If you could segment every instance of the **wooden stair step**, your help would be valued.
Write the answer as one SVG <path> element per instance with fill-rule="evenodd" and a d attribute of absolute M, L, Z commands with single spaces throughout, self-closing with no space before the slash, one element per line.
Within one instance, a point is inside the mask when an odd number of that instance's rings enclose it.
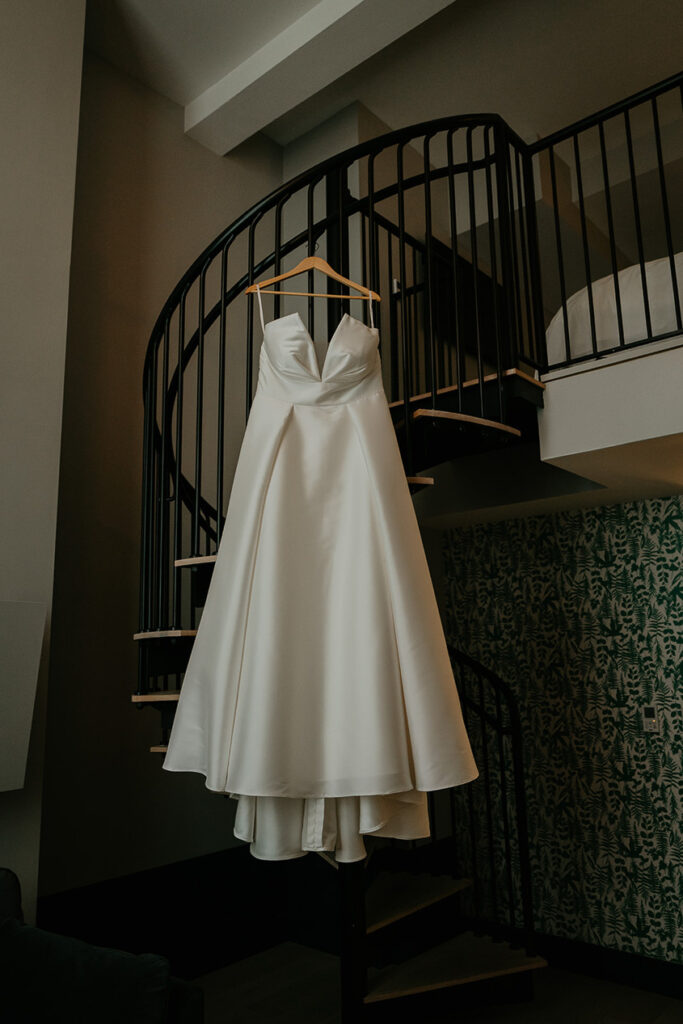
<path fill-rule="evenodd" d="M 138 640 L 144 640 L 164 638 L 171 638 L 191 636 L 196 636 L 197 629 L 172 629 L 170 630 L 161 630 L 140 632 L 133 634 L 133 639 Z"/>
<path fill-rule="evenodd" d="M 471 983 L 510 974 L 533 970 L 547 966 L 547 961 L 538 956 L 529 956 L 524 949 L 515 949 L 505 942 L 497 942 L 485 936 L 477 936 L 472 932 L 465 932 L 403 963 L 380 971 L 368 973 L 368 992 L 364 999 L 364 1003 L 372 1003 L 429 991 Z"/>
<path fill-rule="evenodd" d="M 413 412 L 413 418 L 417 420 L 422 418 L 441 419 L 473 425 L 508 433 L 521 438 L 521 431 L 517 428 L 489 419 L 451 411 L 428 408 L 419 408 Z"/>
<path fill-rule="evenodd" d="M 174 560 L 174 566 L 178 567 L 195 566 L 205 565 L 215 563 L 217 556 L 218 555 L 214 554 L 213 555 L 193 556 Z"/>
<path fill-rule="evenodd" d="M 423 486 L 428 486 L 434 484 L 435 478 L 430 476 L 407 476 L 406 479 L 409 484 L 413 484 Z"/>
<path fill-rule="evenodd" d="M 408 483 L 411 494 L 413 494 L 421 490 L 426 487 L 434 485 L 435 481 L 434 477 L 421 475 L 423 476 L 407 476 L 406 479 Z"/>
<path fill-rule="evenodd" d="M 162 701 L 178 701 L 179 697 L 180 691 L 159 691 L 142 694 L 132 694 L 131 701 L 135 703 L 154 703 Z"/>
<path fill-rule="evenodd" d="M 503 370 L 503 377 L 517 377 L 542 391 L 546 388 L 545 383 L 518 369 Z M 437 388 L 437 394 L 444 395 L 463 389 L 477 386 L 481 383 L 478 377 L 464 381 L 460 386 L 456 384 Z M 409 402 L 421 401 L 431 397 L 431 390 L 410 396 Z M 483 377 L 484 384 L 496 381 L 499 376 L 495 373 L 490 373 Z M 405 404 L 403 398 L 388 403 L 390 408 L 396 408 Z"/>
<path fill-rule="evenodd" d="M 412 874 L 408 872 L 382 872 L 373 882 L 366 892 L 366 930 L 369 934 L 422 909 L 434 904 L 469 887 L 472 882 L 468 879 L 457 879 L 446 875 Z"/>

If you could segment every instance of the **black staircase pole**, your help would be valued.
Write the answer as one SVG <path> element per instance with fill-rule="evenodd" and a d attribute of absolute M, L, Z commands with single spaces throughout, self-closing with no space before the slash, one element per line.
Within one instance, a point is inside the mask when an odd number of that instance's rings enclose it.
<path fill-rule="evenodd" d="M 524 183 L 524 199 L 526 219 L 529 268 L 529 280 L 532 309 L 532 322 L 529 326 L 529 331 L 533 336 L 532 354 L 536 367 L 543 372 L 547 370 L 548 361 L 545 340 L 545 332 L 542 293 L 542 278 L 536 210 L 536 198 L 533 165 L 534 158 L 526 149 L 522 154 L 522 160 Z"/>
<path fill-rule="evenodd" d="M 338 867 L 339 877 L 340 968 L 341 1008 L 341 1024 L 357 1024 L 361 1015 L 364 996 L 367 988 L 365 898 L 365 881 L 366 859 L 347 863 L 341 862 Z"/>
<path fill-rule="evenodd" d="M 497 193 L 500 248 L 501 274 L 504 310 L 502 314 L 505 345 L 502 349 L 502 357 L 504 361 L 504 369 L 518 366 L 520 340 L 517 336 L 514 311 L 516 299 L 513 260 L 512 220 L 513 212 L 509 184 L 509 147 L 508 138 L 503 123 L 495 123 L 494 130 L 495 168 Z"/>
<path fill-rule="evenodd" d="M 331 169 L 325 176 L 326 216 L 328 220 L 328 226 L 326 234 L 327 260 L 336 271 L 345 277 L 349 277 L 349 242 L 348 219 L 346 212 L 348 200 L 353 198 L 349 192 L 347 183 L 346 166 L 338 166 Z M 327 303 L 327 319 L 328 325 L 327 334 L 329 338 L 342 317 L 342 298 L 328 298 Z M 325 290 L 329 292 L 339 290 L 341 294 L 348 290 L 330 278 Z"/>

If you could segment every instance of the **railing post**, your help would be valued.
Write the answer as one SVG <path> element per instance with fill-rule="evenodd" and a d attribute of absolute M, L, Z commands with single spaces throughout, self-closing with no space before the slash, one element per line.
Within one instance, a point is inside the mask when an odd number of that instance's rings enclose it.
<path fill-rule="evenodd" d="M 524 184 L 524 200 L 527 228 L 528 258 L 530 279 L 529 284 L 531 300 L 534 341 L 534 357 L 538 364 L 538 369 L 542 372 L 547 370 L 548 360 L 546 345 L 542 296 L 542 276 L 539 254 L 538 230 L 536 212 L 536 200 L 533 167 L 534 156 L 528 149 L 524 149 L 521 154 Z"/>
<path fill-rule="evenodd" d="M 495 674 L 449 643 L 448 650 L 451 663 L 459 668 L 458 687 L 466 729 L 473 741 L 473 747 L 482 775 L 483 794 L 467 785 L 471 854 L 470 867 L 473 884 L 474 908 L 474 929 L 508 931 L 521 939 L 528 954 L 536 951 L 530 852 L 525 785 L 523 748 L 524 741 L 517 699 L 507 683 Z M 495 759 L 490 755 L 485 731 L 487 725 L 493 728 L 498 737 L 501 805 L 502 814 L 494 819 L 490 799 L 491 775 Z M 497 905 L 496 880 L 500 862 L 490 844 L 494 827 L 502 827 L 506 877 L 508 882 L 507 898 Z M 517 924 L 516 886 L 513 881 L 510 826 L 515 821 L 514 841 L 517 847 L 521 928 Z M 509 792 L 503 737 L 509 735 L 514 801 L 514 814 L 509 811 L 507 800 Z M 484 843 L 479 825 L 484 816 L 488 818 L 486 831 L 489 839 L 489 879 L 487 881 Z M 495 714 L 491 714 L 486 707 L 485 686 L 494 696 Z M 507 924 L 503 918 L 503 907 L 506 902 L 509 913 Z M 507 724 L 503 723 L 502 702 L 507 710 Z M 488 911 L 489 897 L 493 906 L 492 916 Z M 474 719 L 479 720 L 479 729 L 474 728 Z"/>
<path fill-rule="evenodd" d="M 503 124 L 498 121 L 494 126 L 494 137 L 497 197 L 501 258 L 501 277 L 503 293 L 502 325 L 504 334 L 500 357 L 506 365 L 502 369 L 517 367 L 519 348 L 519 340 L 516 335 L 516 326 L 514 314 L 514 280 L 511 225 L 512 203 L 509 187 L 509 160 L 508 143 Z"/>
<path fill-rule="evenodd" d="M 366 928 L 365 915 L 365 878 L 366 860 L 339 863 L 340 976 L 341 990 L 341 1024 L 357 1024 L 359 1019 L 367 984 L 366 950 L 365 945 Z"/>
<path fill-rule="evenodd" d="M 346 166 L 331 168 L 325 177 L 326 216 L 329 224 L 326 235 L 327 247 L 327 261 L 343 276 L 349 277 L 349 243 L 348 220 L 345 214 L 347 201 L 352 198 L 349 192 L 346 177 Z M 329 298 L 327 302 L 328 337 L 342 317 L 342 298 Z M 336 283 L 330 280 L 328 283 L 332 288 Z"/>

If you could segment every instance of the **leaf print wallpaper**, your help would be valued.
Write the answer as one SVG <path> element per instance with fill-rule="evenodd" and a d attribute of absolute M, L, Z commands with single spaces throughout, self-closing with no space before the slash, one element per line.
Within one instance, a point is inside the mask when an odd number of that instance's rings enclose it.
<path fill-rule="evenodd" d="M 525 740 L 525 780 L 528 804 L 535 924 L 539 931 L 683 964 L 683 497 L 678 496 L 472 526 L 444 532 L 446 608 L 445 628 L 449 641 L 509 681 L 519 700 Z M 661 722 L 658 735 L 643 732 L 642 707 L 654 703 Z"/>

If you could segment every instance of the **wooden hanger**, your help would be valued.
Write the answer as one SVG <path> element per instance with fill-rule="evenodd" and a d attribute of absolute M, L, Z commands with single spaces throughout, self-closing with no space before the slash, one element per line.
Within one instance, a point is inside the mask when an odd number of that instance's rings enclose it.
<path fill-rule="evenodd" d="M 245 289 L 245 293 L 254 292 L 258 290 L 263 294 L 282 294 L 339 298 L 364 299 L 374 299 L 381 302 L 379 294 L 339 274 L 322 257 L 308 256 L 303 259 L 292 269 L 284 273 L 261 282 L 251 284 Z M 362 292 L 362 295 L 345 295 L 325 293 L 264 289 L 263 286 L 294 276 L 312 269 L 317 269 L 336 280 Z"/>

